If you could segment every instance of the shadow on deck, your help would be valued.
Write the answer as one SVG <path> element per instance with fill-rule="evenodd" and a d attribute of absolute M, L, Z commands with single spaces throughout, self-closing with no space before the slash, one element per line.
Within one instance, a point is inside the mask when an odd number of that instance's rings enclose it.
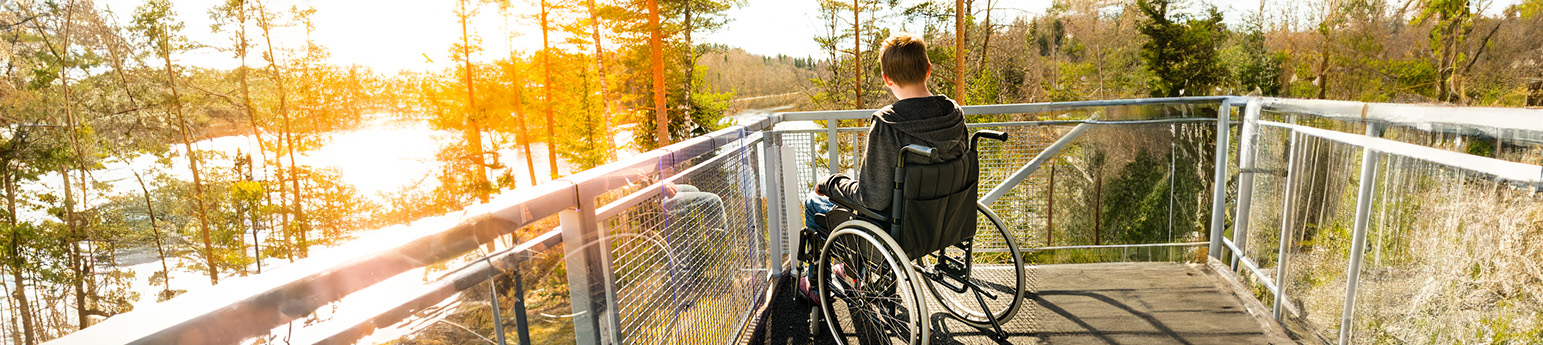
<path fill-rule="evenodd" d="M 1250 296 L 1240 297 L 1226 278 L 1204 265 L 1173 263 L 1108 263 L 1093 264 L 1044 265 L 1035 267 L 1035 294 L 1026 294 L 1027 304 L 1011 322 L 1002 326 L 1015 344 L 1293 344 L 1269 318 L 1268 311 Z M 779 291 L 765 313 L 756 343 L 781 344 L 833 343 L 829 335 L 811 336 L 807 322 L 809 304 L 796 300 L 785 287 Z M 933 337 L 932 344 L 990 344 L 996 342 L 980 330 L 954 320 L 928 295 Z"/>

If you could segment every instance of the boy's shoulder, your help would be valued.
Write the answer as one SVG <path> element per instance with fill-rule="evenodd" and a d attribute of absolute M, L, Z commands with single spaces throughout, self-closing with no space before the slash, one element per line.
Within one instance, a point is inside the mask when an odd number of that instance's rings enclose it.
<path fill-rule="evenodd" d="M 932 96 L 901 99 L 875 111 L 873 116 L 893 121 L 894 120 L 922 118 L 953 115 L 962 117 L 962 110 L 956 102 L 943 95 L 936 95 Z"/>

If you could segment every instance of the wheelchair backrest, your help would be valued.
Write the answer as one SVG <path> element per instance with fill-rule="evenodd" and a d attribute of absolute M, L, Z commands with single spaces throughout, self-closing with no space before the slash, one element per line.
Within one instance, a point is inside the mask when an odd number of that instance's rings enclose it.
<path fill-rule="evenodd" d="M 934 164 L 924 164 L 908 163 L 897 171 L 897 178 L 903 184 L 894 197 L 900 201 L 898 210 L 891 210 L 891 215 L 897 219 L 891 223 L 890 234 L 905 253 L 913 260 L 947 247 L 973 238 L 976 230 L 976 202 L 978 198 L 979 170 L 977 152 L 973 149 L 956 159 Z"/>

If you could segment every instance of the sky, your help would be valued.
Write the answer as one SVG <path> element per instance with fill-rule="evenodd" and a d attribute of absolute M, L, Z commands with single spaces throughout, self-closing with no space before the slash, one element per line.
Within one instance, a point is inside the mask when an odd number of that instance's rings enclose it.
<path fill-rule="evenodd" d="M 460 26 L 454 14 L 455 1 L 387 0 L 269 0 L 271 8 L 315 7 L 313 40 L 328 49 L 332 64 L 358 64 L 386 74 L 402 71 L 423 71 L 440 69 L 449 65 L 449 48 L 460 39 Z M 765 55 L 822 56 L 812 39 L 819 25 L 816 0 L 748 0 L 746 5 L 727 11 L 729 23 L 717 32 L 706 34 L 702 41 L 744 48 L 751 53 Z M 515 15 L 508 23 L 517 36 L 505 39 L 505 21 L 494 6 L 485 6 L 470 27 L 481 40 L 484 51 L 474 55 L 473 61 L 489 61 L 502 57 L 511 45 L 523 51 L 539 49 L 541 45 L 540 32 L 534 17 Z M 229 38 L 211 31 L 208 11 L 220 0 L 175 0 L 172 5 L 185 26 L 183 33 L 193 41 L 209 45 L 229 45 Z M 206 47 L 177 56 L 178 63 L 217 68 L 231 68 L 238 64 L 231 54 Z M 995 16 L 1010 18 L 1022 14 L 1043 14 L 1053 0 L 997 0 Z M 1229 23 L 1258 9 L 1260 0 L 1190 0 L 1194 2 L 1215 4 L 1227 14 Z M 126 26 L 134 11 L 145 0 L 99 0 L 96 6 L 113 11 L 118 23 Z M 298 28 L 290 28 L 276 34 L 276 44 L 296 48 L 305 38 L 305 33 Z M 511 13 L 536 13 L 534 0 L 512 0 Z M 1495 12 L 1521 0 L 1495 0 L 1489 12 Z M 262 65 L 259 54 L 248 58 L 253 65 Z M 920 27 L 905 27 L 900 30 L 920 31 Z M 903 0 L 903 5 L 923 0 Z M 978 6 L 984 6 L 984 0 L 976 0 Z"/>

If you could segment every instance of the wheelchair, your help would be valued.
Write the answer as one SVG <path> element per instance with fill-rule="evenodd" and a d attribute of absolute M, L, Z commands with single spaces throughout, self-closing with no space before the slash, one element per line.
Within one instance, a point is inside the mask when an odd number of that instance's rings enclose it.
<path fill-rule="evenodd" d="M 1007 141 L 1006 133 L 982 130 L 971 135 L 968 149 L 960 158 L 933 164 L 906 163 L 908 154 L 935 159 L 935 149 L 914 144 L 903 148 L 896 167 L 893 204 L 887 212 L 871 211 L 854 202 L 832 198 L 837 207 L 815 219 L 828 230 L 803 229 L 799 245 L 796 277 L 813 277 L 799 282 L 799 290 L 816 291 L 798 295 L 813 303 L 810 314 L 810 329 L 816 337 L 828 330 L 838 344 L 926 344 L 930 341 L 931 315 L 921 290 L 923 285 L 954 318 L 1005 341 L 1001 326 L 1018 312 L 1027 286 L 1022 254 L 1004 222 L 991 209 L 977 201 L 979 172 L 977 150 L 980 138 Z M 987 224 L 985 232 L 976 230 L 981 219 Z"/>

